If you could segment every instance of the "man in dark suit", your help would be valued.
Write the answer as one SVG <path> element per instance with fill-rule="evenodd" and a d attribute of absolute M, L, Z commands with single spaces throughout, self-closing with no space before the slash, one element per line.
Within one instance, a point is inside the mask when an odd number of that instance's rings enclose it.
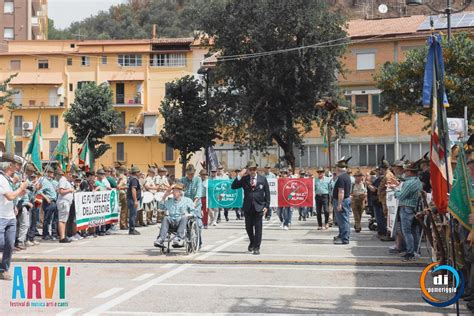
<path fill-rule="evenodd" d="M 232 189 L 236 189 L 243 188 L 244 192 L 244 201 L 242 209 L 245 215 L 245 220 L 246 230 L 250 240 L 248 250 L 254 254 L 259 256 L 262 236 L 262 220 L 267 214 L 270 204 L 270 192 L 268 183 L 265 177 L 257 174 L 257 165 L 254 161 L 250 161 L 247 165 L 248 173 L 246 168 L 240 171 L 237 177 L 232 184 Z"/>

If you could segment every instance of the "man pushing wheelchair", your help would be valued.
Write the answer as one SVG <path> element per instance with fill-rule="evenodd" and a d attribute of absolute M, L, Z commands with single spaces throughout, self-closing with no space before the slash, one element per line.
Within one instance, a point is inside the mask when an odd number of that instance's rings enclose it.
<path fill-rule="evenodd" d="M 166 214 L 162 221 L 159 235 L 155 241 L 154 246 L 164 249 L 166 247 L 164 243 L 170 235 L 171 231 L 176 231 L 175 237 L 172 240 L 172 247 L 181 247 L 185 246 L 186 237 L 188 222 L 191 218 L 199 218 L 200 211 L 195 206 L 194 202 L 189 198 L 184 196 L 183 191 L 184 187 L 180 182 L 167 189 L 161 201 L 159 201 L 159 209 L 165 210 Z M 168 198 L 172 193 L 172 197 L 168 199 Z"/>

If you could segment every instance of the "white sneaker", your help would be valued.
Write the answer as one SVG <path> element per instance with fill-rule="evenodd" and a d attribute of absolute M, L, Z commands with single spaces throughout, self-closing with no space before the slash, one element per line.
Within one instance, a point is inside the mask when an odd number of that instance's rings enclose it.
<path fill-rule="evenodd" d="M 76 233 L 73 237 L 77 240 L 81 240 L 84 238 L 78 233 Z"/>
<path fill-rule="evenodd" d="M 288 231 L 289 230 L 288 226 L 284 226 L 284 230 Z"/>
<path fill-rule="evenodd" d="M 25 245 L 28 247 L 34 246 L 34 243 L 28 240 L 28 241 L 25 242 Z"/>
<path fill-rule="evenodd" d="M 278 227 L 283 228 L 284 227 L 283 223 Z"/>
<path fill-rule="evenodd" d="M 218 223 L 214 222 L 213 221 L 212 226 L 217 226 L 217 224 Z"/>
<path fill-rule="evenodd" d="M 34 239 L 32 243 L 35 245 L 35 246 L 41 244 L 37 241 L 35 240 Z"/>

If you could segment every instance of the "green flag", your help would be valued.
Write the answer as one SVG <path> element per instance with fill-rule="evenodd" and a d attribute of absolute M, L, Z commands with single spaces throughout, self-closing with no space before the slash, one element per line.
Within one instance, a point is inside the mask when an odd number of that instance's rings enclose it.
<path fill-rule="evenodd" d="M 40 146 L 39 137 L 38 133 L 34 133 L 32 137 L 32 139 L 30 143 L 29 150 L 31 149 L 30 156 L 31 154 L 31 161 L 32 163 L 36 168 L 39 172 L 43 172 L 43 170 L 41 160 L 41 151 Z"/>
<path fill-rule="evenodd" d="M 14 155 L 14 138 L 11 129 L 11 125 L 9 122 L 8 127 L 6 132 L 5 147 L 5 151 L 7 154 Z"/>
<path fill-rule="evenodd" d="M 29 144 L 25 155 L 32 155 L 34 142 L 36 139 L 38 135 L 38 129 L 39 125 L 37 124 L 32 135 L 31 139 Z"/>
<path fill-rule="evenodd" d="M 461 147 L 458 157 L 456 168 L 454 172 L 453 183 L 449 198 L 449 203 L 448 208 L 451 214 L 456 217 L 459 221 L 466 229 L 471 230 L 472 226 L 469 222 L 469 216 L 473 210 L 472 209 L 473 194 L 471 186 L 471 176 L 466 164 L 464 149 Z"/>
<path fill-rule="evenodd" d="M 57 160 L 63 170 L 65 171 L 67 167 L 68 157 L 69 153 L 68 148 L 68 136 L 67 129 L 63 134 L 59 143 L 56 148 L 54 152 L 56 160 Z"/>

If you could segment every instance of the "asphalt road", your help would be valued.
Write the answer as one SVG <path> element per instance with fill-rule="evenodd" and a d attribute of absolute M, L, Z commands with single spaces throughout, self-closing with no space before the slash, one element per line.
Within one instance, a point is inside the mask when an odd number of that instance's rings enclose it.
<path fill-rule="evenodd" d="M 65 245 L 54 242 L 46 242 L 22 252 L 15 253 L 13 267 L 23 267 L 26 294 L 27 266 L 52 267 L 64 266 L 70 269 L 70 275 L 66 277 L 65 300 L 59 300 L 57 286 L 52 300 L 44 299 L 44 288 L 41 299 L 33 299 L 28 302 L 57 302 L 68 303 L 63 307 L 24 307 L 11 304 L 29 301 L 20 299 L 12 300 L 12 282 L 0 281 L 0 315 L 150 315 L 167 313 L 192 314 L 202 313 L 241 314 L 271 313 L 286 314 L 345 314 L 378 315 L 398 314 L 417 315 L 453 314 L 453 308 L 437 309 L 422 302 L 419 280 L 421 271 L 428 261 L 426 249 L 420 261 L 413 263 L 402 263 L 400 257 L 389 255 L 387 249 L 391 244 L 378 241 L 366 227 L 359 235 L 352 232 L 350 245 L 332 245 L 332 236 L 336 235 L 337 228 L 321 231 L 316 230 L 316 218 L 311 218 L 305 222 L 298 222 L 296 216 L 289 231 L 281 230 L 276 216 L 264 226 L 263 240 L 260 257 L 247 253 L 248 240 L 244 231 L 244 221 L 236 221 L 231 215 L 231 221 L 222 223 L 203 232 L 204 245 L 200 252 L 188 256 L 181 250 L 174 250 L 168 255 L 163 255 L 152 245 L 159 226 L 151 226 L 140 229 L 142 236 L 130 236 L 123 230 L 113 235 L 78 241 Z"/>

